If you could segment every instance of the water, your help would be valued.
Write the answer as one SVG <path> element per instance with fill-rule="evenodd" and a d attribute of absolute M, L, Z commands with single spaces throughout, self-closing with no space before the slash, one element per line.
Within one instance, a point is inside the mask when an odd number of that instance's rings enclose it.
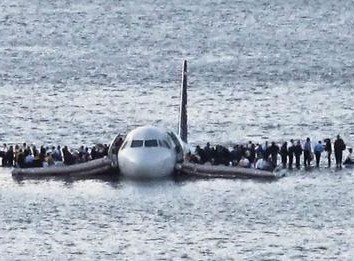
<path fill-rule="evenodd" d="M 309 135 L 314 141 L 340 134 L 349 146 L 353 146 L 353 76 L 354 68 L 353 5 L 351 1 L 293 1 L 289 3 L 282 1 L 163 1 L 159 0 L 143 1 L 13 1 L 5 0 L 0 3 L 0 75 L 1 79 L 0 94 L 0 142 L 32 142 L 37 144 L 88 145 L 98 142 L 108 143 L 118 132 L 126 132 L 137 126 L 150 124 L 176 130 L 182 60 L 189 60 L 189 140 L 194 144 L 202 144 L 210 140 L 224 143 L 249 141 L 304 139 Z M 326 259 L 352 260 L 353 222 L 352 170 L 335 171 L 322 169 L 318 172 L 288 172 L 286 178 L 270 183 L 247 181 L 204 180 L 177 182 L 170 180 L 146 184 L 125 181 L 113 182 L 95 180 L 77 181 L 50 180 L 17 182 L 11 179 L 10 169 L 1 169 L 0 208 L 3 214 L 0 219 L 0 248 L 3 259 L 91 259 L 242 259 Z"/>

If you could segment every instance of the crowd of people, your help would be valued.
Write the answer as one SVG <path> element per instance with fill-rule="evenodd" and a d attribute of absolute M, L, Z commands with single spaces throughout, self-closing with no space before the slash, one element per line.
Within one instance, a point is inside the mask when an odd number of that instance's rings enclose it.
<path fill-rule="evenodd" d="M 343 162 L 343 153 L 346 149 L 346 145 L 339 135 L 332 145 L 331 139 L 320 140 L 314 145 L 308 137 L 303 145 L 299 139 L 295 142 L 292 138 L 289 144 L 286 140 L 280 146 L 274 142 L 269 143 L 267 140 L 264 144 L 255 144 L 250 141 L 246 144 L 236 144 L 231 150 L 221 145 L 211 146 L 209 141 L 204 148 L 196 146 L 195 153 L 189 153 L 186 158 L 187 161 L 202 164 L 209 162 L 213 165 L 228 165 L 239 166 L 247 168 L 256 168 L 266 170 L 272 170 L 278 166 L 278 157 L 280 156 L 281 167 L 290 169 L 295 168 L 300 169 L 302 156 L 305 168 L 310 167 L 313 160 L 315 160 L 315 166 L 319 167 L 323 152 L 326 152 L 327 166 L 331 167 L 333 153 L 337 168 L 342 168 L 342 164 L 354 164 L 354 157 L 352 148 L 348 148 L 348 155 Z M 71 165 L 107 156 L 109 148 L 107 144 L 98 144 L 90 148 L 83 146 L 75 150 L 71 150 L 65 145 L 62 149 L 60 145 L 48 147 L 42 146 L 38 149 L 35 145 L 28 145 L 24 143 L 21 145 L 10 145 L 4 144 L 0 149 L 0 158 L 2 158 L 2 166 L 12 167 L 13 166 L 24 168 L 29 167 L 42 167 L 44 164 L 49 166 L 61 162 L 66 165 Z M 112 153 L 117 153 L 124 139 L 120 138 L 112 148 Z"/>
<path fill-rule="evenodd" d="M 214 165 L 220 164 L 247 167 L 252 167 L 267 170 L 273 170 L 278 164 L 278 155 L 280 155 L 280 161 L 283 168 L 295 168 L 300 169 L 301 165 L 301 157 L 303 157 L 303 163 L 306 168 L 311 166 L 311 162 L 315 159 L 315 166 L 319 167 L 323 151 L 326 155 L 328 167 L 331 167 L 332 155 L 333 151 L 337 168 L 342 168 L 342 164 L 354 164 L 354 160 L 352 148 L 348 148 L 348 157 L 343 161 L 343 153 L 346 149 L 346 146 L 339 134 L 333 144 L 330 139 L 321 140 L 316 143 L 312 149 L 313 145 L 309 137 L 302 145 L 300 140 L 295 141 L 291 138 L 289 145 L 286 141 L 279 146 L 274 141 L 269 144 L 267 140 L 264 144 L 255 144 L 250 141 L 246 144 L 238 144 L 234 146 L 232 150 L 220 145 L 213 147 L 208 142 L 204 148 L 196 145 L 195 153 L 188 155 L 187 159 L 192 162 L 203 164 L 209 162 Z"/>
<path fill-rule="evenodd" d="M 71 165 L 92 160 L 103 157 L 108 155 L 108 148 L 109 148 L 107 144 L 98 144 L 89 149 L 88 147 L 82 146 L 78 149 L 71 150 L 65 145 L 62 149 L 60 145 L 56 146 L 42 146 L 38 148 L 34 145 L 27 145 L 25 142 L 21 145 L 10 145 L 4 144 L 0 150 L 0 156 L 2 159 L 2 166 L 9 167 L 15 166 L 20 168 L 33 167 L 41 167 L 44 165 L 48 165 L 50 166 L 55 164 L 60 161 L 66 165 Z"/>

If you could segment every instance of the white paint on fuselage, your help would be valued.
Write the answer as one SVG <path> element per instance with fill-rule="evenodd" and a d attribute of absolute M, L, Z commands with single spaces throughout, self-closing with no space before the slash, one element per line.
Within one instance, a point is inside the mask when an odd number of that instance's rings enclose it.
<path fill-rule="evenodd" d="M 167 131 L 151 126 L 142 126 L 144 127 L 139 127 L 128 133 L 124 142 L 118 153 L 118 162 L 120 171 L 122 175 L 133 178 L 155 178 L 167 176 L 173 173 L 177 160 L 176 145 L 171 138 Z M 153 146 L 156 140 L 158 146 Z"/>

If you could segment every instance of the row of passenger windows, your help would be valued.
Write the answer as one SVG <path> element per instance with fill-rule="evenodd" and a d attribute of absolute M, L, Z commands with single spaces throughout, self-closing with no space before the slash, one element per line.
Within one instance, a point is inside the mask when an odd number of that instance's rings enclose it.
<path fill-rule="evenodd" d="M 170 149 L 170 146 L 166 140 L 155 140 L 151 139 L 153 140 L 132 140 L 130 146 L 131 148 L 144 147 L 164 147 Z M 122 149 L 125 147 L 124 145 Z"/>

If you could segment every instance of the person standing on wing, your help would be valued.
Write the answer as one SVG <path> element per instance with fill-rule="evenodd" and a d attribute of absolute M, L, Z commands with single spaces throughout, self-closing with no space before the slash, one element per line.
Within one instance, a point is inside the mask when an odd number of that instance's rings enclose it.
<path fill-rule="evenodd" d="M 304 145 L 304 164 L 305 168 L 308 166 L 310 166 L 311 158 L 311 150 L 312 152 L 311 146 L 311 142 L 309 136 L 306 140 L 305 144 Z"/>
<path fill-rule="evenodd" d="M 337 135 L 337 138 L 335 142 L 334 143 L 334 150 L 336 162 L 336 167 L 338 168 L 342 168 L 342 154 L 343 152 L 346 148 L 346 146 L 344 142 L 341 138 L 340 135 Z"/>
<path fill-rule="evenodd" d="M 281 160 L 283 168 L 286 168 L 287 166 L 288 150 L 287 146 L 287 142 L 284 142 L 283 145 L 282 145 L 280 150 Z"/>
<path fill-rule="evenodd" d="M 298 139 L 297 144 L 294 148 L 294 153 L 295 157 L 296 167 L 298 169 L 300 169 L 300 158 L 303 151 L 302 147 L 301 146 L 300 139 L 299 141 Z"/>
<path fill-rule="evenodd" d="M 331 166 L 331 160 L 332 148 L 331 141 L 328 137 L 328 139 L 325 139 L 325 144 L 326 142 L 324 150 L 327 152 L 328 166 L 329 169 Z"/>
<path fill-rule="evenodd" d="M 318 168 L 319 166 L 321 154 L 324 150 L 323 146 L 321 142 L 322 141 L 318 141 L 318 142 L 315 147 L 314 149 L 314 153 L 316 158 L 316 167 Z"/>
<path fill-rule="evenodd" d="M 287 155 L 288 153 L 289 163 L 288 165 L 290 170 L 291 169 L 293 168 L 293 162 L 295 151 L 295 146 L 293 138 L 292 140 L 291 138 L 290 143 L 291 143 L 289 149 L 288 147 L 288 151 Z M 302 152 L 302 149 L 301 150 Z"/>

